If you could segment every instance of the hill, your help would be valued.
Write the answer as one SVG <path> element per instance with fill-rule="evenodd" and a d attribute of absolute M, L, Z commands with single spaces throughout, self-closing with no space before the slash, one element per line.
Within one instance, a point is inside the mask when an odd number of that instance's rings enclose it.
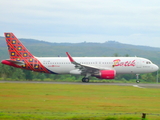
<path fill-rule="evenodd" d="M 160 48 L 151 47 L 147 46 L 141 46 L 126 44 L 121 43 L 114 41 L 108 41 L 104 43 L 94 43 L 90 42 L 74 43 L 51 43 L 49 42 L 32 39 L 20 39 L 30 52 L 36 56 L 47 57 L 51 57 L 62 56 L 66 57 L 65 51 L 70 52 L 70 53 L 73 57 L 82 56 L 95 57 L 95 56 L 99 57 L 104 56 L 115 56 L 113 55 L 124 56 L 128 55 L 131 56 L 137 56 L 147 58 L 149 59 L 160 66 Z M 7 49 L 4 37 L 0 37 L 0 60 L 9 58 Z"/>

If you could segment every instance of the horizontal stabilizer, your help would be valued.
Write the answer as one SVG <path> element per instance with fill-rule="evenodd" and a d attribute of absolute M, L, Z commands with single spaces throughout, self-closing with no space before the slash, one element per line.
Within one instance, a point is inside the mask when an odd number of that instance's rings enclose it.
<path fill-rule="evenodd" d="M 9 60 L 2 60 L 2 63 L 5 64 L 15 64 L 21 66 L 26 64 L 22 61 L 15 61 L 11 60 L 7 59 Z"/>

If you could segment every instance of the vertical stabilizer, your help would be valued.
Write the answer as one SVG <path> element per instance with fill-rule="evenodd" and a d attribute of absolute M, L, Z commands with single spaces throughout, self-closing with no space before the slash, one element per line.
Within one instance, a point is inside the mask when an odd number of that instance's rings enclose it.
<path fill-rule="evenodd" d="M 27 50 L 27 49 L 16 37 L 13 33 L 3 33 L 5 34 L 6 42 L 8 47 L 8 51 L 10 56 L 10 59 L 15 60 L 27 59 L 35 57 Z"/>
<path fill-rule="evenodd" d="M 4 64 L 15 67 L 20 68 L 21 68 L 25 69 L 39 72 L 52 73 L 51 71 L 50 71 L 42 65 L 42 63 L 37 59 L 39 58 L 34 57 L 21 42 L 21 41 L 17 39 L 15 35 L 12 33 L 6 32 L 8 33 L 4 33 L 6 40 L 6 42 L 7 44 L 10 57 L 10 59 L 4 60 L 3 59 L 1 63 Z"/>

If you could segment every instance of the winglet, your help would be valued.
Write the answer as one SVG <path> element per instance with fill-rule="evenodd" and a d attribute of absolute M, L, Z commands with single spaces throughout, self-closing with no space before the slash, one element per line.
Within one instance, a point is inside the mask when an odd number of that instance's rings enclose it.
<path fill-rule="evenodd" d="M 71 63 L 72 63 L 76 62 L 74 60 L 68 52 L 66 52 L 67 55 Z"/>

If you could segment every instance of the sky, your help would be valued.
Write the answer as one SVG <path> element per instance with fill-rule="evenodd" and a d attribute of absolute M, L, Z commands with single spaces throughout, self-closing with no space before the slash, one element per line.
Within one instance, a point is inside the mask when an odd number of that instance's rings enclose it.
<path fill-rule="evenodd" d="M 29 38 L 46 41 L 59 43 L 62 42 L 78 43 L 81 42 L 98 42 L 103 43 L 107 41 L 116 41 L 122 43 L 155 47 L 160 47 L 160 0 L 0 0 L 0 36 L 4 36 L 3 33 L 6 32 L 12 32 L 19 38 Z"/>

